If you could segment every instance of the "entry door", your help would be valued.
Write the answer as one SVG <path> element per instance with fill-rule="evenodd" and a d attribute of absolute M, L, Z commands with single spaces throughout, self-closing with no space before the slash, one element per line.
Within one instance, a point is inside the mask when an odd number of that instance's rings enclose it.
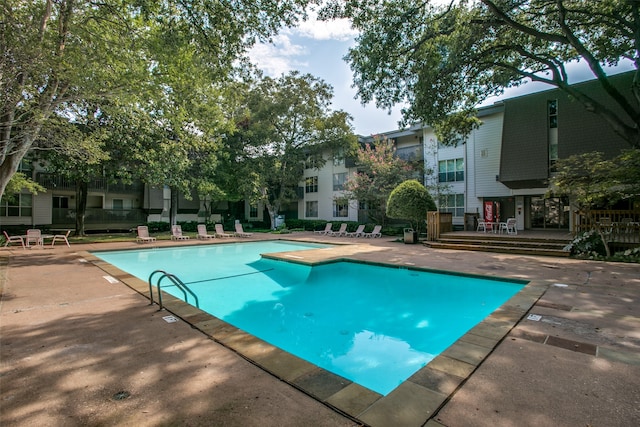
<path fill-rule="evenodd" d="M 569 213 L 568 204 L 561 198 L 553 198 L 531 197 L 531 224 L 532 228 L 550 228 L 557 229 L 569 227 Z"/>

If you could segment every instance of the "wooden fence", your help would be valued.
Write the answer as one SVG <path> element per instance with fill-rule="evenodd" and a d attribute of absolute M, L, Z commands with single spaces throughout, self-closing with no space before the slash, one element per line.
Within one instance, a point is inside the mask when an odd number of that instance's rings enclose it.
<path fill-rule="evenodd" d="M 453 227 L 453 217 L 452 213 L 443 213 L 436 211 L 428 211 L 427 214 L 427 241 L 434 241 L 440 238 L 440 234 L 446 232 L 452 231 Z"/>
<path fill-rule="evenodd" d="M 587 212 L 573 212 L 573 227 L 572 231 L 574 235 L 578 235 L 590 230 L 600 230 L 606 238 L 608 242 L 630 246 L 634 246 L 640 244 L 640 211 L 636 210 L 594 210 Z"/>

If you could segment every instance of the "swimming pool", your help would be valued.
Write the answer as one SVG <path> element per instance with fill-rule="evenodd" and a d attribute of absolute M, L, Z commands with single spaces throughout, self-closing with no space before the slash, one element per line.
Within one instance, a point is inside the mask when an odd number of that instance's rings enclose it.
<path fill-rule="evenodd" d="M 327 246 L 274 241 L 111 252 L 98 252 L 94 255 L 145 281 L 153 270 L 161 268 L 180 277 L 198 296 L 202 309 L 251 334 L 303 359 L 383 395 L 388 393 L 444 350 L 523 287 L 523 282 L 502 281 L 351 262 L 339 262 L 314 266 L 261 258 L 261 253 L 323 248 Z M 162 286 L 164 290 L 181 298 L 181 292 Z"/>

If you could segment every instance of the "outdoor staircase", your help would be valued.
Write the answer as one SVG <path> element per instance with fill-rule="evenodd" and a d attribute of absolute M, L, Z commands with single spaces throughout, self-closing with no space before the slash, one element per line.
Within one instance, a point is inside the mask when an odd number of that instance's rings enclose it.
<path fill-rule="evenodd" d="M 491 252 L 543 256 L 568 257 L 570 253 L 562 249 L 570 242 L 568 237 L 545 237 L 526 236 L 486 233 L 453 233 L 443 233 L 437 241 L 425 241 L 424 244 L 429 247 L 441 249 L 448 249 Z"/>

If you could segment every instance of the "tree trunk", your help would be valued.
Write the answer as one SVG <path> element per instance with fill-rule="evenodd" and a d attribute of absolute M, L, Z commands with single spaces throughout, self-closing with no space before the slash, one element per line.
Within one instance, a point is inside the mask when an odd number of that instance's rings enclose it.
<path fill-rule="evenodd" d="M 171 194 L 170 205 L 170 224 L 172 225 L 176 225 L 177 216 L 178 200 L 178 191 L 175 187 L 170 187 Z"/>
<path fill-rule="evenodd" d="M 75 236 L 85 236 L 85 221 L 87 200 L 88 184 L 86 181 L 80 180 L 76 180 L 76 225 Z"/>

